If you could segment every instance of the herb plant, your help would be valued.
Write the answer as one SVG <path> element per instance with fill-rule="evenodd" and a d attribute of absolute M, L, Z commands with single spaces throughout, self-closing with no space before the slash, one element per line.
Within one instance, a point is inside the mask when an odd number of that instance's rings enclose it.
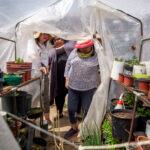
<path fill-rule="evenodd" d="M 113 139 L 112 131 L 112 127 L 110 123 L 107 119 L 105 119 L 102 126 L 102 130 L 105 141 L 104 144 L 108 144 L 111 145 L 119 143 L 118 142 L 114 137 Z"/>
<path fill-rule="evenodd" d="M 129 92 L 127 92 L 126 94 L 125 92 L 123 99 L 125 103 L 125 105 L 128 105 L 126 106 L 132 107 L 134 105 L 135 95 L 133 93 Z"/>
<path fill-rule="evenodd" d="M 138 116 L 150 118 L 150 109 L 148 109 L 144 107 L 137 107 L 137 112 Z"/>
<path fill-rule="evenodd" d="M 101 145 L 101 134 L 100 129 L 96 123 L 95 124 L 94 126 L 90 128 L 91 127 L 84 127 L 86 128 L 82 131 L 83 145 L 86 146 L 96 146 Z"/>

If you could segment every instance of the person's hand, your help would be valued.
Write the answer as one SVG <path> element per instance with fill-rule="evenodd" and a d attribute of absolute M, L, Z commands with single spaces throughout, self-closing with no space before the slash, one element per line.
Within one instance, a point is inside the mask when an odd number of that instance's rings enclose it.
<path fill-rule="evenodd" d="M 67 78 L 65 78 L 65 86 L 68 90 L 69 83 L 69 79 Z"/>
<path fill-rule="evenodd" d="M 46 67 L 42 67 L 41 66 L 40 71 L 46 75 L 47 73 L 48 75 L 48 69 Z"/>

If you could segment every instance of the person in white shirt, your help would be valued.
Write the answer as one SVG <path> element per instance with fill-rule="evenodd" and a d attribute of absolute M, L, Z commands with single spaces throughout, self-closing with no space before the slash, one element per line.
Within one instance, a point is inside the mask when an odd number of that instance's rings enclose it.
<path fill-rule="evenodd" d="M 50 34 L 37 32 L 38 33 L 34 34 L 34 37 L 37 45 L 37 49 L 40 57 L 39 56 L 40 60 L 40 68 L 39 68 L 43 74 L 44 74 L 47 79 L 49 78 L 48 73 L 49 75 L 50 67 L 50 59 L 49 59 L 51 54 L 50 53 L 50 49 L 53 47 L 51 43 L 49 42 L 51 42 L 53 38 Z M 44 116 L 46 120 L 47 120 L 49 124 L 51 124 L 50 115 L 50 103 L 49 98 L 48 96 L 44 98 Z M 49 84 L 48 82 L 47 89 L 47 95 L 49 95 Z M 49 81 L 48 79 L 47 81 Z"/>

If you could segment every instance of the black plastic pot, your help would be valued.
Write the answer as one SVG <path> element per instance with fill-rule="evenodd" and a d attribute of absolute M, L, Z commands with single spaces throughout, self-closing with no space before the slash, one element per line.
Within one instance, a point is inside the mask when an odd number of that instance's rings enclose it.
<path fill-rule="evenodd" d="M 45 139 L 44 141 L 44 139 L 39 137 L 35 137 L 33 140 L 33 144 L 34 144 L 41 147 L 43 149 L 41 150 L 46 150 L 47 143 Z"/>
<path fill-rule="evenodd" d="M 27 96 L 27 92 L 23 91 L 17 91 L 17 93 L 12 93 L 7 95 L 3 97 L 2 98 L 2 110 L 4 110 L 4 111 L 19 115 L 20 116 L 25 116 L 28 110 L 28 105 Z M 16 109 L 15 106 L 15 99 L 16 101 Z"/>
<path fill-rule="evenodd" d="M 17 111 L 19 115 L 24 116 L 25 116 L 28 110 L 28 105 L 27 96 L 27 92 L 21 91 L 19 91 L 19 94 L 16 99 L 17 101 Z"/>
<path fill-rule="evenodd" d="M 118 139 L 120 141 L 124 142 L 128 141 L 128 137 L 129 135 L 128 131 L 130 130 L 130 126 L 132 117 L 132 111 L 130 110 L 115 110 L 111 112 L 112 118 L 112 125 L 113 137 Z M 122 115 L 120 114 L 124 114 L 124 116 Z"/>
<path fill-rule="evenodd" d="M 118 99 L 114 98 L 112 99 L 111 100 L 110 111 L 113 111 L 115 106 L 116 106 Z"/>
<path fill-rule="evenodd" d="M 128 75 L 132 75 L 133 70 L 133 66 L 131 66 L 127 64 L 125 64 L 124 67 L 124 72 L 123 70 L 124 74 Z"/>
<path fill-rule="evenodd" d="M 31 108 L 30 111 L 27 112 L 27 115 L 29 119 L 36 119 L 42 116 L 43 112 L 43 110 L 39 107 L 34 107 L 36 108 Z"/>
<path fill-rule="evenodd" d="M 137 118 L 137 124 L 136 129 L 137 131 L 141 131 L 145 132 L 146 126 L 147 119 L 148 121 L 150 118 L 146 117 L 141 117 L 141 116 Z"/>
<path fill-rule="evenodd" d="M 27 100 L 27 110 L 28 112 L 31 108 L 32 99 L 32 95 L 31 94 L 27 94 L 26 98 Z"/>

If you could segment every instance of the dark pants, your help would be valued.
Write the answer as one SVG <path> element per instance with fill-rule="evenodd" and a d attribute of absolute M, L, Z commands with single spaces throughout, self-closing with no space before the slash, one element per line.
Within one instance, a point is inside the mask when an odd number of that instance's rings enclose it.
<path fill-rule="evenodd" d="M 60 113 L 58 114 L 62 114 L 65 101 L 65 96 L 67 95 L 59 95 L 57 96 L 56 96 L 55 100 L 57 111 Z"/>
<path fill-rule="evenodd" d="M 65 79 L 64 74 L 67 57 L 66 59 L 63 58 L 68 56 L 66 56 L 66 52 L 65 54 L 57 55 L 57 96 L 55 98 L 55 102 L 57 110 L 59 113 L 60 114 L 62 114 L 65 100 L 65 97 L 68 91 L 65 86 Z"/>
<path fill-rule="evenodd" d="M 91 103 L 92 99 L 93 96 L 96 89 L 95 88 L 87 91 L 80 91 L 74 90 L 70 88 L 68 90 L 68 110 L 70 123 L 73 124 L 77 122 L 76 115 L 78 109 L 79 103 L 80 101 L 81 103 L 81 107 L 83 114 L 83 119 L 84 119 L 87 113 Z"/>

